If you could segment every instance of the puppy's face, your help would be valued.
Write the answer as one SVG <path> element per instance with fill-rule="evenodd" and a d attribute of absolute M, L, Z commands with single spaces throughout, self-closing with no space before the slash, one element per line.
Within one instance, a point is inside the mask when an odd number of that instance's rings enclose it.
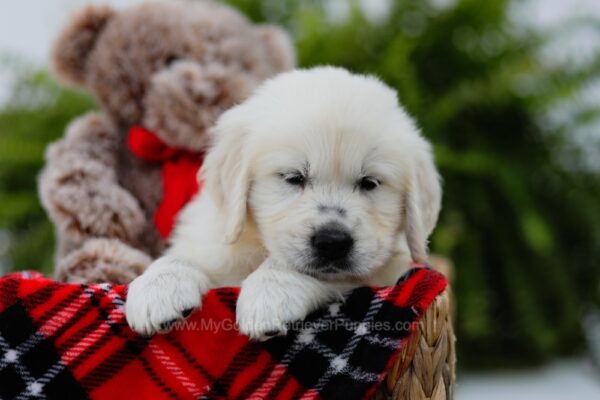
<path fill-rule="evenodd" d="M 275 135 L 264 135 L 255 150 L 253 181 L 249 197 L 250 209 L 268 252 L 295 268 L 311 274 L 366 275 L 388 258 L 400 231 L 402 202 L 405 185 L 403 158 L 393 146 L 383 126 L 364 124 L 363 118 L 349 114 L 332 120 L 329 110 L 314 108 L 309 115 L 290 115 L 285 126 L 279 126 Z"/>
<path fill-rule="evenodd" d="M 247 218 L 251 217 L 269 254 L 285 266 L 316 276 L 327 278 L 368 276 L 387 261 L 405 234 L 414 259 L 420 260 L 425 254 L 425 241 L 435 222 L 439 208 L 439 184 L 428 145 L 421 137 L 410 119 L 397 104 L 395 94 L 375 79 L 352 75 L 340 69 L 319 68 L 285 74 L 268 82 L 247 102 L 226 113 L 218 123 L 215 133 L 216 145 L 207 158 L 204 169 L 208 190 L 217 194 L 217 201 L 224 203 L 230 242 L 237 239 Z"/>

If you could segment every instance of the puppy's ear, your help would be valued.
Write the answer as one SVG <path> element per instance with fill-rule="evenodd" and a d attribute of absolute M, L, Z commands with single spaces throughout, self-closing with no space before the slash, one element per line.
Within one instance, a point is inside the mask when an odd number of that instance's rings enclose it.
<path fill-rule="evenodd" d="M 440 179 L 433 159 L 431 147 L 425 140 L 420 138 L 413 154 L 409 179 L 406 190 L 404 205 L 404 228 L 407 242 L 413 261 L 421 263 L 427 260 L 427 241 L 436 224 L 441 204 L 441 188 Z"/>
<path fill-rule="evenodd" d="M 52 62 L 55 72 L 62 81 L 73 86 L 83 86 L 85 83 L 86 69 L 88 58 L 94 48 L 97 40 L 110 20 L 116 13 L 112 8 L 105 6 L 88 5 L 75 14 L 67 25 L 58 36 L 54 43 L 52 50 Z"/>
<path fill-rule="evenodd" d="M 245 149 L 248 135 L 246 128 L 243 106 L 237 106 L 222 114 L 211 132 L 214 145 L 207 155 L 200 172 L 200 179 L 204 181 L 205 188 L 222 210 L 225 217 L 225 241 L 232 244 L 238 240 L 243 230 L 246 220 L 248 194 L 250 189 L 250 175 L 248 155 Z"/>

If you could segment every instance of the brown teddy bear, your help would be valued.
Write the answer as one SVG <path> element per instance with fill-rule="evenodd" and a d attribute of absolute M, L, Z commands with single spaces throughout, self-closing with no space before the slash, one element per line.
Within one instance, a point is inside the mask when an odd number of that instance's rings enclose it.
<path fill-rule="evenodd" d="M 178 208 L 194 193 L 195 174 L 207 145 L 207 130 L 224 110 L 241 101 L 262 81 L 294 66 L 294 51 L 290 40 L 284 32 L 272 26 L 255 26 L 229 7 L 200 1 L 188 2 L 145 3 L 119 12 L 107 7 L 89 6 L 74 16 L 59 36 L 53 49 L 52 60 L 57 76 L 67 83 L 90 91 L 101 104 L 101 111 L 89 113 L 72 122 L 63 138 L 50 146 L 46 154 L 47 164 L 40 177 L 41 200 L 57 228 L 56 279 L 69 282 L 103 282 L 127 283 L 141 273 L 154 257 L 161 253 Z"/>

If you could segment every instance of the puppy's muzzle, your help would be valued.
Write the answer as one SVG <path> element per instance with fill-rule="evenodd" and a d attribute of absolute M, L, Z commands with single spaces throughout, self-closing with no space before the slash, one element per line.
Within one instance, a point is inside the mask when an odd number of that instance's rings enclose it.
<path fill-rule="evenodd" d="M 313 250 L 319 262 L 319 264 L 324 265 L 345 259 L 349 254 L 354 244 L 354 239 L 345 229 L 334 226 L 325 226 L 316 231 L 310 239 Z"/>

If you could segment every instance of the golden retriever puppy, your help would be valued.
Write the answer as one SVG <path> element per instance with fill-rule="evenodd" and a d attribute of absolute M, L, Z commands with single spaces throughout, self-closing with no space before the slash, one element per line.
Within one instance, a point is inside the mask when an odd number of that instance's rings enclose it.
<path fill-rule="evenodd" d="M 130 285 L 126 306 L 127 319 L 132 329 L 145 334 L 163 330 L 171 321 L 184 318 L 192 308 L 200 307 L 202 295 L 212 287 L 242 285 L 236 312 L 240 331 L 256 340 L 285 332 L 289 323 L 303 319 L 308 313 L 349 289 L 365 284 L 392 285 L 412 261 L 423 262 L 427 255 L 427 239 L 435 225 L 440 207 L 441 189 L 430 146 L 398 102 L 396 93 L 374 77 L 352 74 L 341 68 L 320 67 L 281 74 L 266 82 L 246 101 L 223 114 L 212 131 L 214 146 L 208 153 L 200 176 L 206 182 L 203 191 L 181 213 L 168 250 Z"/>

